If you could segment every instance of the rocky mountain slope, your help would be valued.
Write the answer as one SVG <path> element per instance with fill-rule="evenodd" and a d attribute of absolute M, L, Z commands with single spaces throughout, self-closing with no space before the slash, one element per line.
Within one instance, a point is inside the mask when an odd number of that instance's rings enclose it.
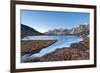
<path fill-rule="evenodd" d="M 33 35 L 41 35 L 43 34 L 30 27 L 26 25 L 22 24 L 21 25 L 21 37 L 23 37 Z"/>
<path fill-rule="evenodd" d="M 43 33 L 45 34 L 58 35 L 73 34 L 82 35 L 88 35 L 89 33 L 89 24 L 85 25 L 80 25 L 77 27 L 75 27 L 71 29 L 60 29 L 48 30 L 50 31 Z"/>
<path fill-rule="evenodd" d="M 80 25 L 77 27 L 75 27 L 71 29 L 58 29 L 48 30 L 47 32 L 43 33 L 41 33 L 33 28 L 30 27 L 26 25 L 21 24 L 21 37 L 33 35 L 65 35 L 69 34 L 74 35 L 72 34 L 77 35 L 81 35 L 82 36 L 89 35 L 89 24 L 85 25 Z"/>

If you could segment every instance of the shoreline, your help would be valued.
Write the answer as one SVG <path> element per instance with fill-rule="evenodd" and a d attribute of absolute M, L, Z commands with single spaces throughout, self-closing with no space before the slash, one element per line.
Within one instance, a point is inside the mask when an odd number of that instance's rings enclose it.
<path fill-rule="evenodd" d="M 29 62 L 42 62 L 55 61 L 59 61 L 72 60 L 85 60 L 89 59 L 89 37 L 86 37 L 82 39 L 84 40 L 78 43 L 72 43 L 70 47 L 60 48 L 59 48 L 56 50 L 48 54 L 47 54 L 40 58 L 35 58 L 28 61 L 26 61 L 26 63 Z"/>
<path fill-rule="evenodd" d="M 38 52 L 44 48 L 45 48 L 55 43 L 56 42 L 58 41 L 56 40 L 33 40 L 35 41 L 31 40 L 26 41 L 28 40 L 22 40 L 21 43 L 21 54 L 23 55 L 29 53 L 37 53 Z"/>

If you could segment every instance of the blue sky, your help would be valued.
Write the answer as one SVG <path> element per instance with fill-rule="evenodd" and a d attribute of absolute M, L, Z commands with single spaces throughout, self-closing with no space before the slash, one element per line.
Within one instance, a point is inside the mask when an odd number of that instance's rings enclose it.
<path fill-rule="evenodd" d="M 40 32 L 45 32 L 51 29 L 51 30 L 54 29 L 58 29 L 62 28 L 67 29 L 65 28 L 70 29 L 71 29 L 71 28 L 79 26 L 81 24 L 88 24 L 89 22 L 89 13 L 84 13 L 80 12 L 82 13 L 78 12 L 62 12 L 48 11 L 43 11 L 29 10 L 21 10 L 21 24 L 27 25 L 32 27 Z"/>

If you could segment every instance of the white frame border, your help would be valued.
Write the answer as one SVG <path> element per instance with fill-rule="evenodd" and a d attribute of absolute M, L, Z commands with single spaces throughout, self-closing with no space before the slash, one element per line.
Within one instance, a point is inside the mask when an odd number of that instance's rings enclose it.
<path fill-rule="evenodd" d="M 41 6 L 37 5 L 39 6 L 33 5 L 22 5 L 18 4 L 20 5 L 16 5 L 16 11 L 15 15 L 16 19 L 15 21 L 16 29 L 16 42 L 15 47 L 16 45 L 16 51 L 15 49 L 16 53 L 16 69 L 32 68 L 36 68 L 51 67 L 64 66 L 68 66 L 83 65 L 94 64 L 94 10 L 92 9 L 78 8 L 64 7 L 59 7 L 45 6 Z M 21 9 L 34 10 L 39 10 L 54 11 L 58 11 L 69 12 L 67 11 L 72 12 L 86 12 L 90 13 L 90 60 L 86 60 L 76 61 L 65 61 L 51 62 L 45 62 L 31 63 L 20 63 L 20 11 Z"/>

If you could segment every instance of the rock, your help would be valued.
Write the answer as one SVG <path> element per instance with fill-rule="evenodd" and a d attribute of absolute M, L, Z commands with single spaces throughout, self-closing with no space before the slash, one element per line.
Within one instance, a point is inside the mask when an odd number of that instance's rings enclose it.
<path fill-rule="evenodd" d="M 69 34 L 78 35 L 85 36 L 89 34 L 89 24 L 85 25 L 81 24 L 83 25 L 79 25 L 78 27 L 74 27 L 71 29 L 63 29 L 59 28 L 61 29 L 56 29 L 50 30 L 44 33 L 44 34 L 53 35 L 64 35 Z"/>
<path fill-rule="evenodd" d="M 89 38 L 85 37 L 84 40 L 78 43 L 72 43 L 71 46 L 66 48 L 67 47 L 63 48 L 60 48 L 56 50 L 55 51 L 45 55 L 40 58 L 36 59 L 38 58 L 32 59 L 28 62 L 42 62 L 55 61 L 61 61 L 74 60 L 88 60 L 89 58 L 89 53 L 90 55 L 89 50 Z"/>

